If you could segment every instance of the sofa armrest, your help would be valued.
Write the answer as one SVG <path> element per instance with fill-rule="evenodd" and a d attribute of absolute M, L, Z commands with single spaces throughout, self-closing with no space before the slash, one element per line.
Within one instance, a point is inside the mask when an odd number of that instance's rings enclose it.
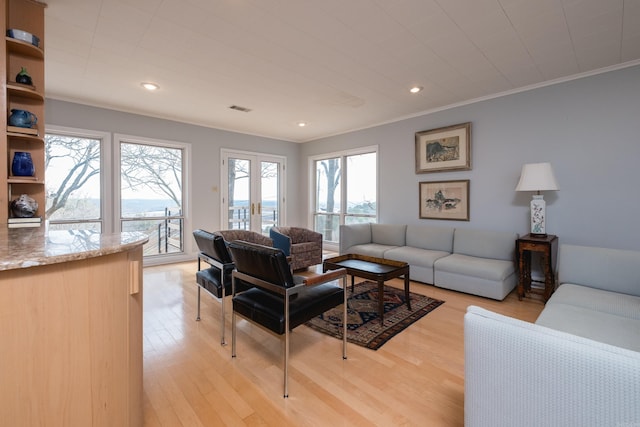
<path fill-rule="evenodd" d="M 576 426 L 633 425 L 640 422 L 640 359 L 640 353 L 601 343 L 515 319 L 472 306 L 468 308 L 464 319 L 465 353 L 465 426 L 536 426 L 549 425 Z"/>
<path fill-rule="evenodd" d="M 339 253 L 343 254 L 347 253 L 348 249 L 353 246 L 372 242 L 371 223 L 365 223 L 363 224 L 358 224 L 340 225 L 339 230 Z"/>

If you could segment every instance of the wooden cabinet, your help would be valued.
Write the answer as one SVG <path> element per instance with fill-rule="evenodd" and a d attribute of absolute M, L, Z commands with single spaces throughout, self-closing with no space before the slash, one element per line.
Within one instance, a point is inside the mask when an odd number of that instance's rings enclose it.
<path fill-rule="evenodd" d="M 9 203 L 22 194 L 26 194 L 36 200 L 39 206 L 36 216 L 44 217 L 45 203 L 45 148 L 44 139 L 45 117 L 44 32 L 44 3 L 31 0 L 1 0 L 2 30 L 5 39 L 0 56 L 4 64 L 1 78 L 2 88 L 2 103 L 6 112 L 0 120 L 0 181 L 0 224 L 6 224 L 10 214 Z M 12 176 L 11 168 L 14 152 L 30 152 L 35 168 L 34 177 L 22 177 Z M 8 118 L 13 109 L 26 110 L 37 116 L 37 123 L 32 129 L 13 129 L 8 126 Z M 38 46 L 6 35 L 8 29 L 19 29 L 34 35 L 40 39 Z M 16 76 L 24 66 L 32 79 L 32 85 L 16 83 Z"/>
<path fill-rule="evenodd" d="M 555 275 L 554 271 L 557 259 L 558 237 L 554 235 L 547 235 L 544 237 L 539 237 L 528 234 L 516 240 L 516 253 L 519 269 L 518 292 L 518 296 L 520 300 L 528 293 L 535 293 L 542 294 L 544 302 L 548 300 L 556 287 Z M 544 281 L 533 280 L 531 273 L 532 266 L 531 257 L 533 252 L 540 253 L 544 277 Z M 532 282 L 536 282 L 544 284 L 544 288 L 540 290 L 532 287 Z"/>
<path fill-rule="evenodd" d="M 0 426 L 143 426 L 142 381 L 143 377 L 142 330 L 143 303 L 142 272 L 142 241 L 137 248 L 111 254 L 46 265 L 0 271 L 0 338 L 2 345 L 0 356 Z M 32 229 L 10 230 L 28 234 Z M 79 253 L 70 257 L 82 258 L 83 254 Z M 14 235 L 12 241 L 20 239 Z"/>

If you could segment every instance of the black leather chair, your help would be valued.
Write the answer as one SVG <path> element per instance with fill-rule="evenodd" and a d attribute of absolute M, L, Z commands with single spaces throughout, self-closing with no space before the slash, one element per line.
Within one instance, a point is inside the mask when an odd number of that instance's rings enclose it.
<path fill-rule="evenodd" d="M 237 269 L 232 273 L 234 288 L 232 302 L 233 307 L 232 318 L 232 357 L 236 357 L 236 314 L 251 322 L 255 323 L 280 336 L 284 335 L 284 398 L 288 397 L 288 378 L 289 336 L 291 330 L 332 308 L 344 304 L 343 319 L 347 318 L 346 270 L 342 269 L 330 271 L 319 276 L 305 278 L 292 275 L 288 261 L 282 250 L 241 241 L 235 241 L 228 244 Z M 254 287 L 239 294 L 236 288 L 239 281 L 247 282 Z M 346 359 L 347 325 L 344 321 L 343 332 L 343 358 Z M 338 279 L 342 279 L 341 286 Z"/>
<path fill-rule="evenodd" d="M 199 229 L 192 232 L 199 249 L 198 258 L 198 271 L 196 274 L 196 281 L 198 286 L 197 316 L 196 321 L 200 321 L 200 307 L 201 289 L 203 289 L 221 301 L 221 345 L 225 345 L 225 296 L 232 294 L 232 278 L 231 274 L 235 267 L 231 255 L 228 250 L 222 236 Z M 210 265 L 207 269 L 201 270 L 201 260 Z"/>

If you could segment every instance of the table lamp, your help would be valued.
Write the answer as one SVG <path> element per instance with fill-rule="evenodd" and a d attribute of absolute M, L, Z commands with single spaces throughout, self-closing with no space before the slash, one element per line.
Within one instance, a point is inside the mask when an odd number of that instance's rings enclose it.
<path fill-rule="evenodd" d="M 546 204 L 540 192 L 559 189 L 550 163 L 532 163 L 523 165 L 520 178 L 515 191 L 532 191 L 537 192 L 533 196 L 530 206 L 531 210 L 531 229 L 530 234 L 534 237 L 547 237 L 545 228 L 546 220 Z"/>

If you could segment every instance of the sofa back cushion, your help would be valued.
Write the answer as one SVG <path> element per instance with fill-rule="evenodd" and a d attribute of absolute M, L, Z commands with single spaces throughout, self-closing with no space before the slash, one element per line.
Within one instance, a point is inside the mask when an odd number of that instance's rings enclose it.
<path fill-rule="evenodd" d="M 424 249 L 442 251 L 451 253 L 453 249 L 453 241 L 454 229 L 446 227 L 437 227 L 422 225 L 407 225 L 406 232 L 406 245 L 412 247 Z"/>
<path fill-rule="evenodd" d="M 355 245 L 367 244 L 372 242 L 371 225 L 370 223 L 364 223 L 360 224 L 340 225 L 339 231 L 340 235 L 340 254 L 345 254 L 349 248 Z"/>
<path fill-rule="evenodd" d="M 558 260 L 558 273 L 559 283 L 570 283 L 632 295 L 640 296 L 640 252 L 636 251 L 612 249 L 595 247 L 561 244 L 559 249 Z"/>
<path fill-rule="evenodd" d="M 372 243 L 393 246 L 405 246 L 406 225 L 382 224 L 371 224 Z"/>
<path fill-rule="evenodd" d="M 468 229 L 460 229 L 456 228 L 454 232 L 454 237 L 453 252 L 464 255 L 501 260 L 514 261 L 515 257 L 515 244 L 519 234 L 510 232 L 472 230 Z"/>

